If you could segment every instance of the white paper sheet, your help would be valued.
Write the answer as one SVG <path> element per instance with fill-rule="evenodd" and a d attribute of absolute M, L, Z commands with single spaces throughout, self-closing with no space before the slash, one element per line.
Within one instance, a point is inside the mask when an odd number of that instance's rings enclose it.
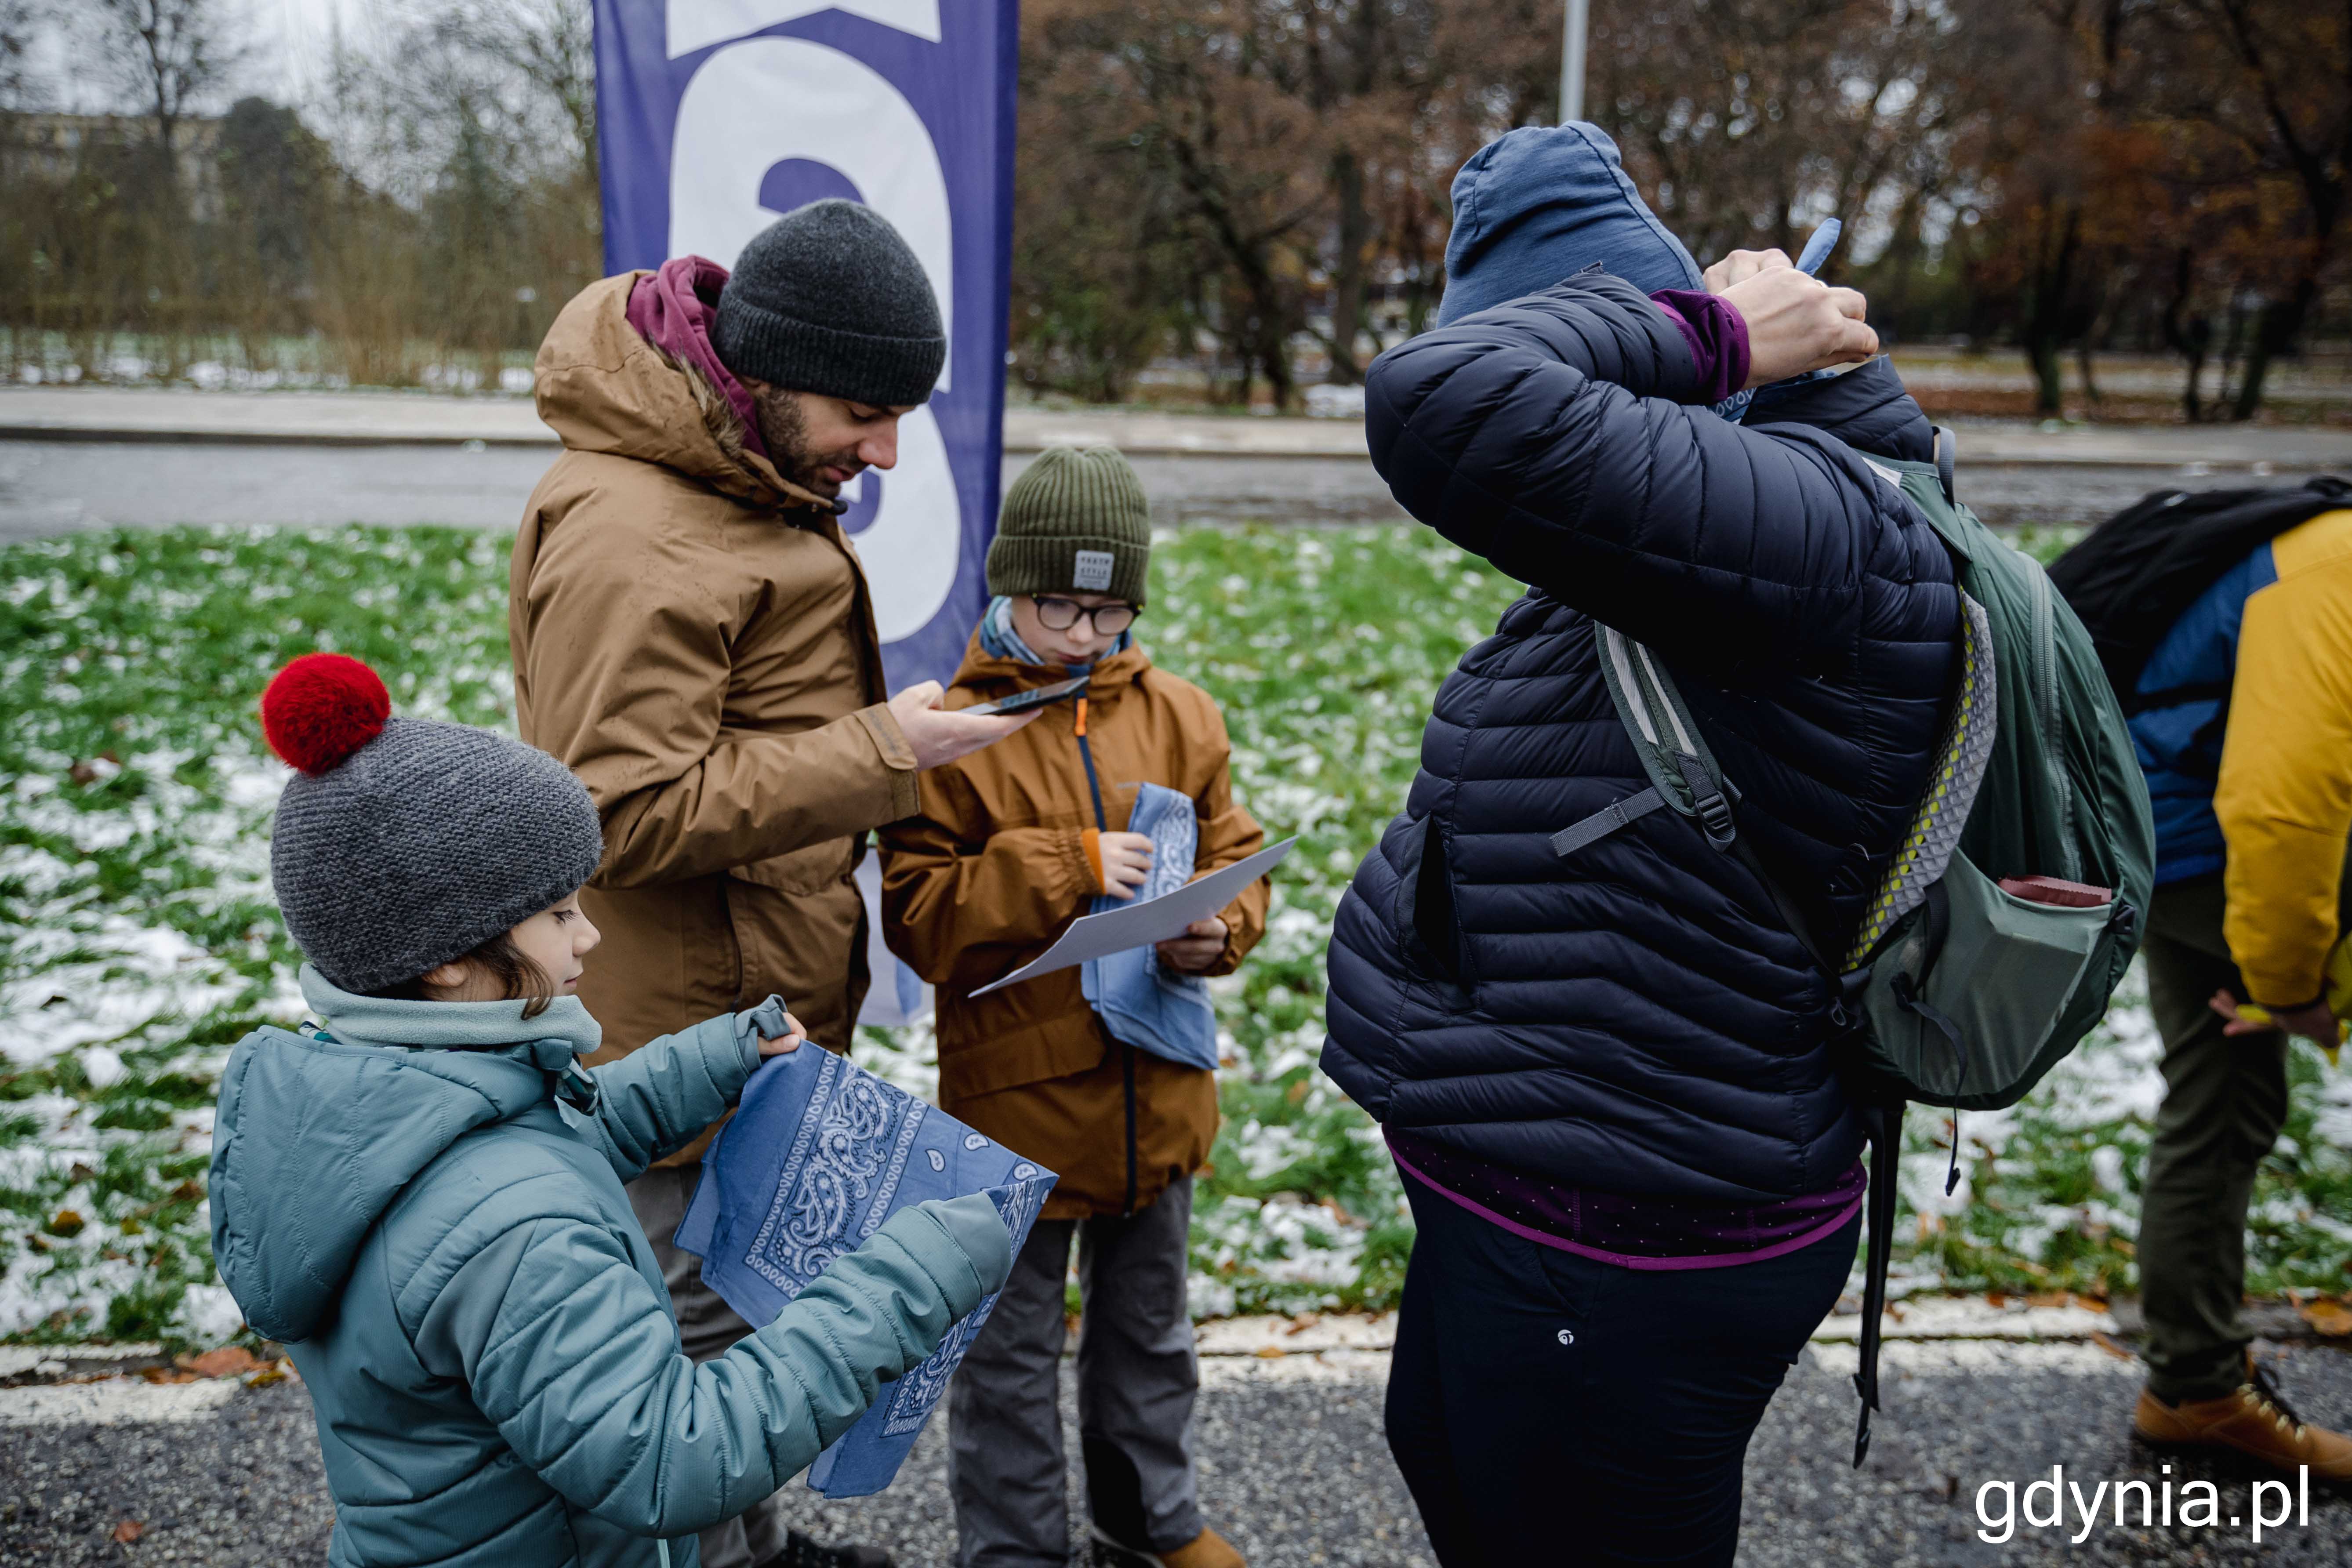
<path fill-rule="evenodd" d="M 1114 953 L 1181 937 L 1191 923 L 1220 913 L 1251 883 L 1268 872 L 1286 857 L 1297 841 L 1294 836 L 1226 868 L 1196 879 L 1162 897 L 1079 918 L 1039 958 L 970 994 L 974 998 L 1036 976 Z"/>

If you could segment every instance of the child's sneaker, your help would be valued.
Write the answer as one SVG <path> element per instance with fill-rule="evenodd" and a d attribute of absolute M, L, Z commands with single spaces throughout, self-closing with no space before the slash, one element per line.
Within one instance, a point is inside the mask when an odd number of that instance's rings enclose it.
<path fill-rule="evenodd" d="M 1191 1542 L 1171 1552 L 1157 1553 L 1117 1542 L 1097 1525 L 1093 1528 L 1094 1559 L 1097 1568 L 1246 1568 L 1241 1554 L 1213 1530 L 1204 1529 Z"/>

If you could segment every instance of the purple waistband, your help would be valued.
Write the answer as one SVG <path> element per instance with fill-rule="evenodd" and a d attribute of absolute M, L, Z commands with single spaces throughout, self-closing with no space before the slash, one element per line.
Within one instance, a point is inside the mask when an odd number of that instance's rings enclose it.
<path fill-rule="evenodd" d="M 1641 1270 L 1681 1270 L 1733 1267 L 1786 1255 L 1836 1233 L 1860 1212 L 1865 1197 L 1866 1172 L 1859 1160 L 1823 1192 L 1761 1205 L 1727 1205 L 1600 1192 L 1553 1184 L 1447 1150 L 1429 1140 L 1392 1131 L 1387 1138 L 1399 1170 L 1440 1195 L 1528 1240 L 1619 1267 Z"/>

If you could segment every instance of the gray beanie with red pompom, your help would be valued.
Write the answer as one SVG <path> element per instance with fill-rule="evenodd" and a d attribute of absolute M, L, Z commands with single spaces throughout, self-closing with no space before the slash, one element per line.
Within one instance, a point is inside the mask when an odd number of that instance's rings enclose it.
<path fill-rule="evenodd" d="M 342 990 L 364 994 L 406 982 L 463 955 L 577 891 L 595 871 L 604 852 L 600 820 L 585 787 L 554 757 L 512 739 L 459 724 L 393 717 L 383 683 L 366 664 L 341 655 L 311 654 L 294 659 L 273 679 L 261 700 L 261 719 L 270 746 L 297 770 L 278 805 L 271 845 L 272 879 L 288 931 L 320 973 Z"/>

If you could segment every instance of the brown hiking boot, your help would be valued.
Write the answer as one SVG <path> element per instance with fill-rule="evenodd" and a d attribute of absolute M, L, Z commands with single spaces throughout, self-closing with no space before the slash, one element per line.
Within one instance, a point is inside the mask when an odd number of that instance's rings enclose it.
<path fill-rule="evenodd" d="M 1206 1529 L 1183 1547 L 1161 1554 L 1141 1551 L 1114 1541 L 1097 1526 L 1094 1531 L 1097 1563 L 1133 1564 L 1138 1568 L 1246 1568 L 1242 1555 L 1213 1530 Z"/>
<path fill-rule="evenodd" d="M 2134 1417 L 2134 1436 L 2151 1447 L 2169 1450 L 2219 1449 L 2231 1452 L 2291 1476 L 2305 1466 L 2315 1479 L 2352 1482 L 2352 1436 L 2303 1423 L 2281 1397 L 2264 1372 L 2249 1363 L 2249 1381 L 2229 1394 L 2216 1399 L 2168 1405 L 2143 1388 Z"/>

